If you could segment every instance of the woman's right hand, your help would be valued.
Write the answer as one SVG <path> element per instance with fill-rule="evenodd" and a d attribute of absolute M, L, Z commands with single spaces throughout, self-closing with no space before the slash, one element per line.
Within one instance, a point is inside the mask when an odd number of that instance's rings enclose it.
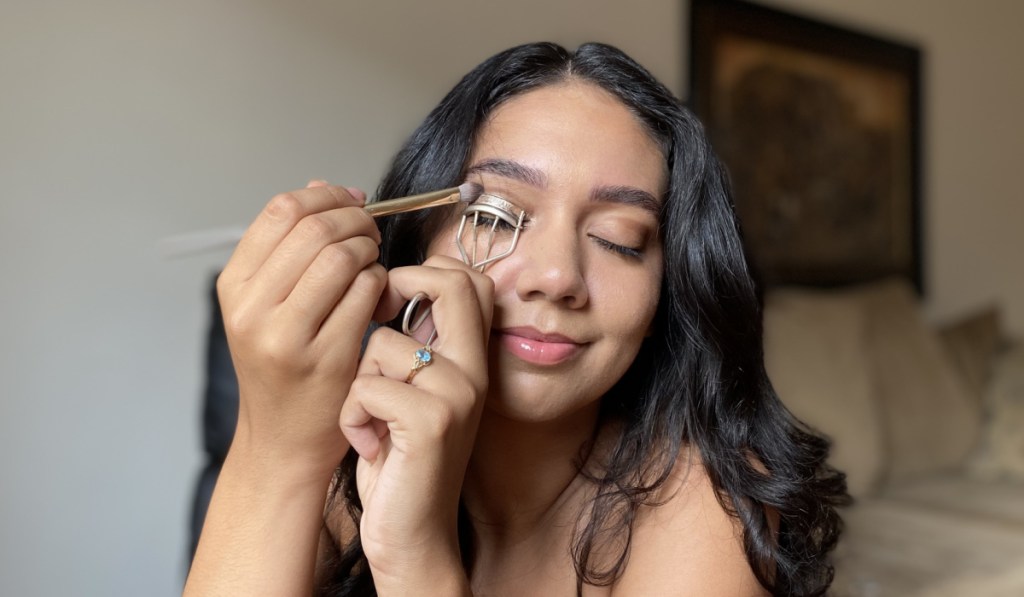
<path fill-rule="evenodd" d="M 329 476 L 349 447 L 337 424 L 340 409 L 356 373 L 362 338 L 387 280 L 387 273 L 376 261 L 379 252 L 380 234 L 372 218 L 362 209 L 366 196 L 360 191 L 313 181 L 304 189 L 275 196 L 250 226 L 216 283 L 240 391 L 239 419 L 233 447 L 286 466 L 294 472 Z"/>

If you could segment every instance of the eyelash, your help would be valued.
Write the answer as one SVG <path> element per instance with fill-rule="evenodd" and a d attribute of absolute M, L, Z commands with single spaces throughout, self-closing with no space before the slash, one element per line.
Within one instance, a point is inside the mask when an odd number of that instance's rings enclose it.
<path fill-rule="evenodd" d="M 643 251 L 639 248 L 630 247 L 617 244 L 597 236 L 589 235 L 591 239 L 604 249 L 621 256 L 632 259 L 638 260 L 643 257 Z M 513 226 L 503 220 L 500 219 L 496 230 L 510 232 L 514 230 Z M 494 220 L 481 218 L 478 224 L 478 228 L 483 226 L 490 227 Z M 528 216 L 523 222 L 523 227 L 526 228 L 530 221 Z"/>
<path fill-rule="evenodd" d="M 496 231 L 503 232 L 513 232 L 516 227 L 501 218 L 497 218 L 498 222 L 496 229 Z M 489 227 L 493 225 L 494 219 L 490 218 L 479 218 L 478 227 Z M 528 219 L 523 220 L 524 228 Z"/>
<path fill-rule="evenodd" d="M 613 243 L 600 237 L 590 235 L 590 238 L 594 240 L 598 245 L 612 252 L 627 258 L 638 260 L 642 258 L 643 254 L 642 250 L 638 248 L 629 247 Z"/>

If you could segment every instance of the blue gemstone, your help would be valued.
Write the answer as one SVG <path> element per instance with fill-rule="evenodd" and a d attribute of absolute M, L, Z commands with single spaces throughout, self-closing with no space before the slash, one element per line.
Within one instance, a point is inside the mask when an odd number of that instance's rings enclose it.
<path fill-rule="evenodd" d="M 420 348 L 415 354 L 416 359 L 424 363 L 429 363 L 432 358 L 431 352 L 424 348 Z"/>

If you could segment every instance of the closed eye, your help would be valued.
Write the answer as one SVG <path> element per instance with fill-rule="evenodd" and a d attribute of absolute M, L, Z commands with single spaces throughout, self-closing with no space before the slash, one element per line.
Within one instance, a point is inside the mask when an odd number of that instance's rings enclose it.
<path fill-rule="evenodd" d="M 601 247 L 613 253 L 635 260 L 640 260 L 643 256 L 643 252 L 642 248 L 638 248 L 630 247 L 614 243 L 603 238 L 593 235 L 588 236 Z"/>

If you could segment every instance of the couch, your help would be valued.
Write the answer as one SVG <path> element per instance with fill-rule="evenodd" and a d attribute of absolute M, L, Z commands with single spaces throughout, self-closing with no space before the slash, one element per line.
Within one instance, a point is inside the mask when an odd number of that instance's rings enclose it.
<path fill-rule="evenodd" d="M 795 415 L 833 440 L 832 464 L 846 473 L 854 504 L 842 511 L 846 529 L 834 556 L 836 579 L 830 594 L 841 596 L 1024 596 L 1024 346 L 1007 341 L 999 327 L 998 309 L 989 308 L 942 327 L 930 326 L 922 315 L 918 299 L 910 284 L 894 279 L 841 290 L 775 289 L 766 293 L 764 314 L 766 367 L 779 395 Z"/>

